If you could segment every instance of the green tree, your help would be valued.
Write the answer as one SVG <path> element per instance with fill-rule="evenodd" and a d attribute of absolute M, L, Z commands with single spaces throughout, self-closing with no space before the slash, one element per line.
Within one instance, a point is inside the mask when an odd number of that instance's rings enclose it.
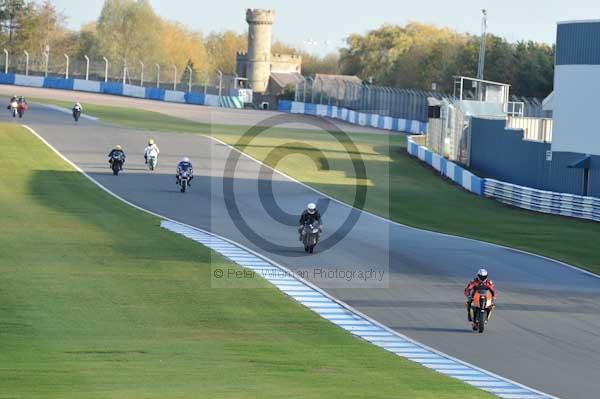
<path fill-rule="evenodd" d="M 2 32 L 6 34 L 6 40 L 10 48 L 13 44 L 13 39 L 15 31 L 20 27 L 18 20 L 24 11 L 26 7 L 24 0 L 0 0 L 0 25 L 2 29 Z"/>
<path fill-rule="evenodd" d="M 162 20 L 154 12 L 148 0 L 106 0 L 96 25 L 97 36 L 98 40 L 97 47 L 98 56 L 106 56 L 113 65 L 122 66 L 127 60 L 131 64 L 136 64 L 140 61 L 159 61 L 162 50 L 161 45 L 161 28 Z"/>

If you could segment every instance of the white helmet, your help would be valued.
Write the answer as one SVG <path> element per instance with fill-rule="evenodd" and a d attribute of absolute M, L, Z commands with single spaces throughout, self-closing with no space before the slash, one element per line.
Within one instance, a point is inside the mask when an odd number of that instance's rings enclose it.
<path fill-rule="evenodd" d="M 487 279 L 488 275 L 488 273 L 486 269 L 482 268 L 478 270 L 477 275 L 477 276 L 480 281 L 484 281 Z"/>
<path fill-rule="evenodd" d="M 316 211 L 316 204 L 312 203 L 309 203 L 307 206 L 307 212 L 310 214 L 314 214 Z"/>
<path fill-rule="evenodd" d="M 189 163 L 190 161 L 191 160 L 187 157 L 183 157 L 181 161 L 182 162 Z"/>

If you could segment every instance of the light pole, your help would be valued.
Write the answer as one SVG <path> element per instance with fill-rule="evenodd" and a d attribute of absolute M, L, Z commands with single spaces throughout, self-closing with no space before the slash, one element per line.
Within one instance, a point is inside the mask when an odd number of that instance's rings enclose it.
<path fill-rule="evenodd" d="M 9 73 L 8 72 L 9 53 L 8 53 L 7 49 L 4 48 L 5 58 L 5 74 Z"/>
<path fill-rule="evenodd" d="M 193 71 L 191 67 L 188 64 L 187 69 L 189 72 L 188 93 L 189 92 L 191 92 L 192 86 L 192 75 Z"/>
<path fill-rule="evenodd" d="M 50 46 L 47 44 L 46 44 L 44 52 L 45 62 L 45 77 L 49 76 L 48 75 L 49 62 L 49 58 Z"/>
<path fill-rule="evenodd" d="M 28 51 L 24 50 L 25 58 L 26 58 L 25 75 L 28 76 L 29 68 L 29 55 Z"/>
<path fill-rule="evenodd" d="M 322 104 L 323 100 L 323 81 L 322 77 L 319 77 L 320 84 L 319 89 L 320 87 L 320 93 L 319 104 Z"/>
<path fill-rule="evenodd" d="M 105 63 L 105 82 L 109 81 L 108 80 L 108 68 L 109 62 L 107 58 L 105 57 L 103 57 L 103 59 Z"/>
<path fill-rule="evenodd" d="M 157 72 L 156 85 L 157 88 L 161 87 L 160 86 L 160 66 L 157 62 L 157 64 L 155 64 Z"/>
<path fill-rule="evenodd" d="M 69 56 L 66 54 L 64 54 L 64 56 L 66 60 L 66 66 L 65 79 L 68 79 L 69 77 Z"/>
<path fill-rule="evenodd" d="M 141 68 L 140 79 L 140 86 L 142 86 L 143 88 L 144 74 L 144 64 L 141 60 L 140 63 Z"/>
<path fill-rule="evenodd" d="M 123 61 L 123 75 L 122 82 L 124 86 L 126 84 L 126 80 L 127 66 L 125 58 Z"/>
<path fill-rule="evenodd" d="M 173 91 L 176 91 L 177 79 L 177 66 L 175 65 L 173 65 L 174 74 Z"/>
<path fill-rule="evenodd" d="M 222 96 L 222 83 L 223 75 L 222 71 L 218 70 L 217 69 L 217 73 L 219 76 L 219 88 L 218 92 L 219 102 L 219 106 L 221 106 L 222 102 L 221 98 Z"/>
<path fill-rule="evenodd" d="M 89 68 L 90 60 L 88 56 L 86 55 L 84 55 L 84 57 L 86 61 L 86 81 L 89 80 Z"/>
<path fill-rule="evenodd" d="M 44 54 L 45 65 L 44 74 L 46 78 L 48 75 L 49 56 L 49 55 L 46 51 Z"/>
<path fill-rule="evenodd" d="M 204 91 L 204 95 L 206 99 L 207 90 L 207 87 L 209 79 L 209 75 L 208 71 L 205 71 Z M 206 101 L 205 99 L 204 101 Z"/>
<path fill-rule="evenodd" d="M 483 79 L 484 73 L 485 56 L 486 48 L 486 41 L 487 19 L 487 13 L 486 9 L 482 9 L 482 34 L 480 43 L 480 47 L 478 63 L 477 75 L 477 79 Z"/>

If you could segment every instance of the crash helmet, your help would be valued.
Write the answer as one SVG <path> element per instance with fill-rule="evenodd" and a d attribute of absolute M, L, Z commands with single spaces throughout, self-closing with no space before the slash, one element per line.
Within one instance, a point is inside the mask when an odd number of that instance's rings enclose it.
<path fill-rule="evenodd" d="M 483 282 L 484 281 L 488 278 L 488 273 L 486 269 L 482 268 L 478 270 L 477 274 L 477 278 L 481 281 Z"/>
<path fill-rule="evenodd" d="M 313 214 L 315 213 L 317 208 L 315 203 L 309 203 L 307 206 L 307 212 L 312 215 Z"/>
<path fill-rule="evenodd" d="M 154 145 L 154 140 L 153 139 L 149 139 L 148 141 L 148 145 Z"/>
<path fill-rule="evenodd" d="M 181 161 L 182 162 L 186 163 L 190 163 L 190 159 L 187 157 L 183 157 Z"/>
<path fill-rule="evenodd" d="M 113 148 L 116 150 L 122 150 L 122 147 L 119 145 L 117 145 Z"/>

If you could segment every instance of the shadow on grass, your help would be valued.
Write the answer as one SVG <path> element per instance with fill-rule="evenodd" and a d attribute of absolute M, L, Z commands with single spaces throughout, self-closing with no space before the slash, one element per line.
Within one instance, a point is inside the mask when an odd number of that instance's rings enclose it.
<path fill-rule="evenodd" d="M 188 245 L 185 251 L 176 249 L 181 246 L 181 240 L 161 228 L 159 220 L 151 215 L 147 215 L 123 203 L 90 183 L 86 178 L 77 171 L 38 170 L 33 172 L 29 185 L 30 195 L 52 213 L 60 213 L 71 219 L 64 222 L 85 233 L 100 234 L 94 238 L 100 240 L 99 245 L 108 245 L 112 250 L 125 256 L 133 254 L 141 261 L 181 260 L 210 261 L 210 253 L 207 248 L 196 245 Z M 163 240 L 173 246 L 173 251 L 164 251 L 164 246 L 148 245 L 148 241 L 157 239 Z"/>

